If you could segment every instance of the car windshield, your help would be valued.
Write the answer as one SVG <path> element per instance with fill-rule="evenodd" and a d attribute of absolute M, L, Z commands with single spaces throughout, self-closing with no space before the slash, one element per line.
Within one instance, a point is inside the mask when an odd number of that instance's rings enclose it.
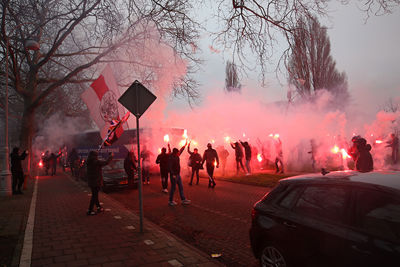
<path fill-rule="evenodd" d="M 107 165 L 103 167 L 103 170 L 109 170 L 120 169 L 124 169 L 124 161 L 120 159 L 116 160 L 113 160 Z"/>

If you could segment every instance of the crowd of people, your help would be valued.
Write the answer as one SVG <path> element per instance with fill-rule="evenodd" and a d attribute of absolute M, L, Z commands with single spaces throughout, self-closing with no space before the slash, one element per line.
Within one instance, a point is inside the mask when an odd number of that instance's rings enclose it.
<path fill-rule="evenodd" d="M 180 149 L 176 148 L 171 149 L 170 144 L 161 149 L 161 153 L 157 155 L 155 162 L 159 166 L 162 192 L 169 194 L 168 204 L 172 206 L 177 205 L 174 199 L 174 194 L 178 186 L 181 203 L 185 205 L 190 204 L 190 200 L 185 197 L 181 173 L 181 164 L 180 157 L 184 152 L 186 147 L 189 155 L 187 164 L 190 169 L 188 186 L 199 185 L 200 181 L 200 170 L 205 169 L 208 180 L 208 187 L 213 189 L 216 185 L 214 171 L 221 166 L 221 175 L 225 175 L 227 160 L 230 153 L 224 146 L 219 146 L 215 150 L 209 142 L 202 155 L 197 147 L 191 149 L 191 142 L 186 142 Z M 96 213 L 93 209 L 96 205 L 98 212 L 102 210 L 98 200 L 98 192 L 102 184 L 102 167 L 108 164 L 112 159 L 111 154 L 106 161 L 98 159 L 98 152 L 91 150 L 85 164 L 87 181 L 92 193 L 92 197 L 87 214 L 92 215 Z M 372 146 L 368 144 L 366 139 L 360 136 L 353 136 L 350 147 L 346 147 L 347 154 L 353 159 L 354 169 L 361 172 L 368 172 L 374 170 L 374 162 L 371 154 Z M 257 150 L 256 146 L 252 146 L 249 142 L 239 140 L 229 143 L 234 153 L 236 176 L 242 172 L 246 175 L 253 174 L 252 161 Z M 12 194 L 22 194 L 22 186 L 24 182 L 24 175 L 21 162 L 27 157 L 28 151 L 19 152 L 19 148 L 15 147 L 10 155 L 11 161 L 12 185 Z M 144 146 L 140 154 L 141 166 L 141 177 L 144 184 L 150 184 L 150 171 L 152 164 L 153 153 Z M 124 160 L 124 169 L 128 178 L 128 185 L 133 186 L 134 178 L 138 170 L 138 161 L 134 152 L 130 150 Z M 47 150 L 41 157 L 46 175 L 56 175 L 57 163 L 63 152 L 51 153 Z M 279 137 L 274 139 L 275 157 L 269 161 L 275 168 L 275 172 L 280 174 L 284 173 L 284 167 L 282 142 Z M 81 164 L 82 160 L 73 148 L 65 159 L 71 170 L 72 175 L 77 177 L 82 168 Z M 399 139 L 393 132 L 384 146 L 391 149 L 391 162 L 394 166 L 399 160 Z M 313 171 L 317 171 L 317 161 L 316 156 L 318 148 L 316 142 L 313 138 L 310 142 L 311 150 L 307 153 L 311 154 L 311 164 Z M 170 181 L 170 191 L 167 190 Z"/>

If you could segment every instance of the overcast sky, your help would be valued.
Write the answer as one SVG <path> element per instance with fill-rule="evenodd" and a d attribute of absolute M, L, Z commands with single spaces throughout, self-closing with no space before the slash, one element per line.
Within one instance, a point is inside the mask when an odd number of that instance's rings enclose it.
<path fill-rule="evenodd" d="M 349 85 L 349 90 L 353 99 L 352 105 L 366 112 L 371 116 L 376 113 L 381 105 L 390 97 L 400 97 L 400 8 L 396 8 L 393 14 L 376 17 L 371 17 L 365 22 L 365 15 L 354 4 L 342 5 L 337 4 L 331 6 L 331 20 L 320 23 L 328 27 L 328 33 L 331 43 L 331 54 L 336 62 L 338 71 L 347 73 Z M 201 47 L 204 53 L 205 61 L 202 72 L 199 72 L 197 76 L 202 84 L 200 90 L 204 98 L 214 90 L 222 90 L 224 86 L 226 60 L 230 59 L 228 50 L 217 53 L 210 50 L 211 41 L 205 36 L 202 41 Z M 248 77 L 242 79 L 242 83 L 249 89 L 245 93 L 254 95 L 266 102 L 286 100 L 287 86 L 278 84 L 273 74 L 269 76 L 267 88 L 260 88 L 256 72 Z M 168 108 L 180 107 L 188 108 L 187 104 L 174 100 Z"/>

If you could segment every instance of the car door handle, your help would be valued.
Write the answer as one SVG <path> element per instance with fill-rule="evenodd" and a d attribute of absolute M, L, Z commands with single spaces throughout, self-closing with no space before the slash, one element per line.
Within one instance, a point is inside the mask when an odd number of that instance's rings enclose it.
<path fill-rule="evenodd" d="M 284 220 L 283 224 L 288 227 L 291 228 L 296 228 L 296 225 L 291 223 L 289 223 L 285 221 Z"/>
<path fill-rule="evenodd" d="M 352 245 L 351 248 L 356 251 L 363 254 L 371 254 L 371 252 L 367 250 L 361 249 L 356 245 Z"/>

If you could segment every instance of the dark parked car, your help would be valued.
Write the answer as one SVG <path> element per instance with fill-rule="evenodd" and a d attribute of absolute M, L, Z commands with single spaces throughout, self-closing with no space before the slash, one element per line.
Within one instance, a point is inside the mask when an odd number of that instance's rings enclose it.
<path fill-rule="evenodd" d="M 252 213 L 252 225 L 250 231 L 250 237 L 252 249 L 256 258 L 260 259 L 261 266 L 400 266 L 400 172 L 390 171 L 363 173 L 352 171 L 331 172 L 325 175 L 315 174 L 298 176 L 281 180 L 279 184 L 254 205 Z"/>
<path fill-rule="evenodd" d="M 103 192 L 107 193 L 114 189 L 123 188 L 137 188 L 138 182 L 138 174 L 136 173 L 133 181 L 129 183 L 127 175 L 124 168 L 124 159 L 114 159 L 107 165 L 102 168 L 103 174 Z"/>

